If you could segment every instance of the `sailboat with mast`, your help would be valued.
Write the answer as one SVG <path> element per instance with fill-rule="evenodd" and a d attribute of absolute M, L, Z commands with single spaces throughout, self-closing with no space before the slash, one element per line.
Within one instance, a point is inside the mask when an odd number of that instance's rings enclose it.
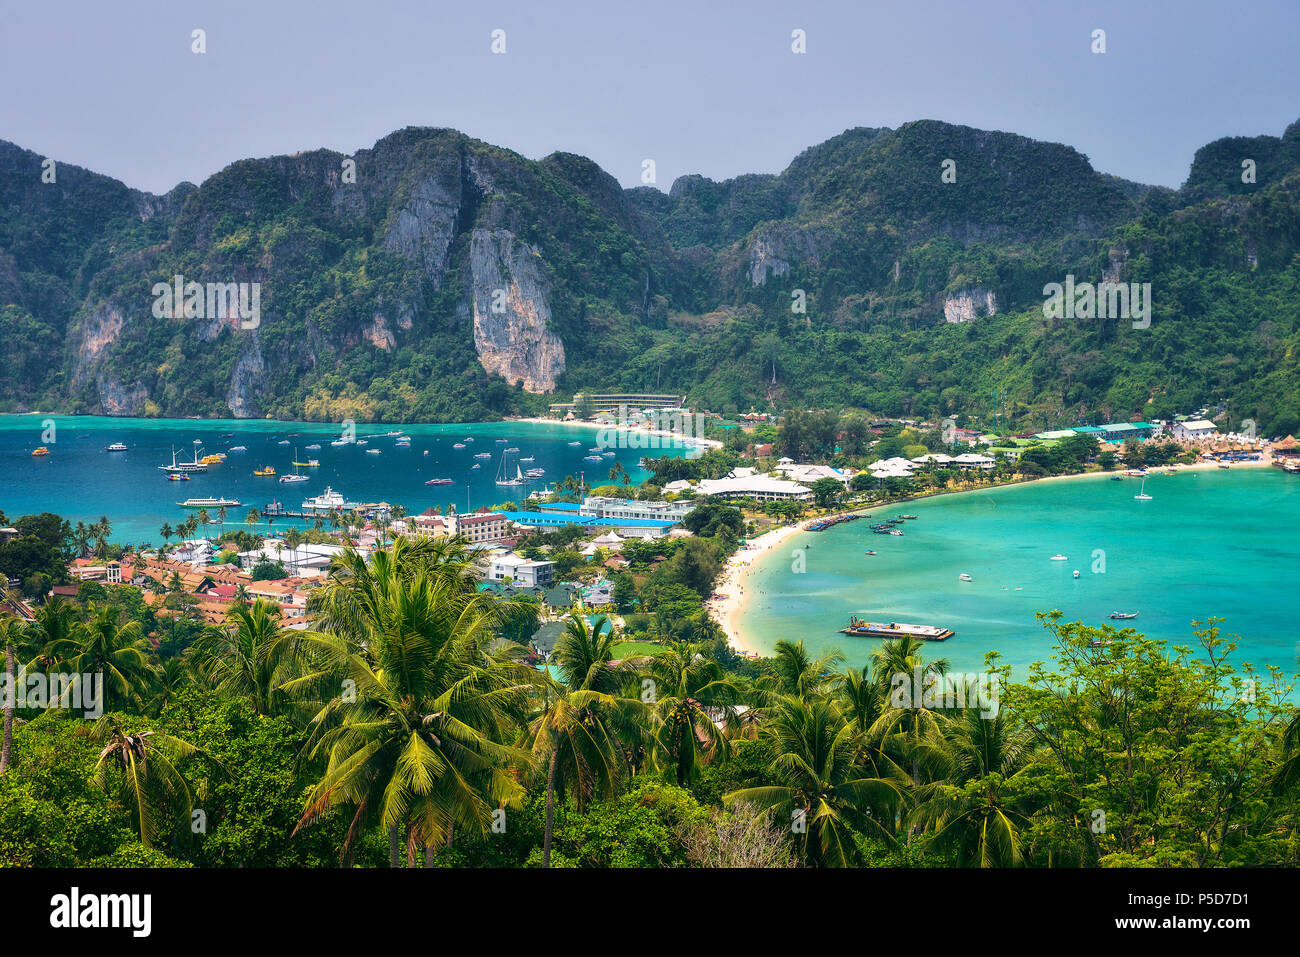
<path fill-rule="evenodd" d="M 1143 501 L 1152 500 L 1152 496 L 1145 493 L 1145 477 L 1142 482 L 1140 493 L 1134 496 L 1135 500 Z"/>
<path fill-rule="evenodd" d="M 508 453 L 503 453 L 495 480 L 496 486 L 523 486 L 525 482 L 520 466 L 516 463 L 516 474 L 514 478 L 509 477 L 506 464 L 508 456 Z"/>

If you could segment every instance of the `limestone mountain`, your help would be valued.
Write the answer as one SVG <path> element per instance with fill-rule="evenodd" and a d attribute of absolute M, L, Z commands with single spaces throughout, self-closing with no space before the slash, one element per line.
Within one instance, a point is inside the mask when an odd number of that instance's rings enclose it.
<path fill-rule="evenodd" d="M 778 175 L 678 179 L 667 194 L 648 187 L 627 190 L 586 158 L 559 152 L 536 162 L 449 130 L 405 128 L 350 156 L 326 150 L 237 162 L 204 181 L 157 197 L 76 167 L 55 164 L 7 143 L 0 150 L 0 406 L 127 414 L 435 420 L 478 419 L 534 408 L 577 389 L 677 391 L 714 410 L 774 405 L 860 405 L 882 413 L 951 414 L 1001 411 L 1032 422 L 1067 420 L 1080 414 L 1147 415 L 1216 401 L 1279 428 L 1300 414 L 1295 380 L 1300 238 L 1300 124 L 1275 137 L 1220 140 L 1199 150 L 1181 191 L 1143 186 L 1096 172 L 1077 150 L 1008 134 L 921 120 L 890 129 L 852 129 L 802 153 Z M 1151 328 L 1139 330 L 1123 319 L 1051 320 L 1042 317 L 1043 287 L 1066 276 L 1153 284 Z M 189 309 L 159 309 L 157 290 L 170 285 L 257 285 L 260 309 L 256 322 L 243 321 L 232 300 L 199 296 Z M 1255 183 L 1242 182 L 1243 158 L 1254 161 Z"/>

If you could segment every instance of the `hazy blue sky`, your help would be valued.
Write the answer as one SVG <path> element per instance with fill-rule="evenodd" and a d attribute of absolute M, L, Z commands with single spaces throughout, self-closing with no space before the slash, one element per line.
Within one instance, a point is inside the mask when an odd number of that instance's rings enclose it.
<path fill-rule="evenodd" d="M 1224 135 L 1278 134 L 1300 115 L 1300 0 L 1127 2 L 920 0 L 688 2 L 419 2 L 415 0 L 313 0 L 309 2 L 182 0 L 40 3 L 5 2 L 0 17 L 0 136 L 39 153 L 118 177 L 130 185 L 161 193 L 183 180 L 199 181 L 236 159 L 325 146 L 349 153 L 404 125 L 449 126 L 536 159 L 558 149 L 586 154 L 627 185 L 637 185 L 644 157 L 656 160 L 660 188 L 689 171 L 720 179 L 744 172 L 778 172 L 801 150 L 852 126 L 889 126 L 929 117 L 1074 145 L 1101 170 L 1143 182 L 1178 186 L 1197 147 Z M 207 54 L 191 53 L 192 29 L 206 29 Z M 504 28 L 508 52 L 493 56 L 490 33 Z M 791 53 L 791 31 L 806 30 L 807 54 Z M 1090 33 L 1106 30 L 1107 53 L 1090 53 Z"/>

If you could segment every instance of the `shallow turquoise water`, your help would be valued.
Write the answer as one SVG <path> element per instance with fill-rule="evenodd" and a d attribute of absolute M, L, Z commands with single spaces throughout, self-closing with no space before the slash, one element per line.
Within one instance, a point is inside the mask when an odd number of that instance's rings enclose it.
<path fill-rule="evenodd" d="M 636 483 L 646 474 L 636 465 L 642 455 L 683 454 L 681 450 L 659 451 L 619 448 L 600 464 L 581 461 L 597 443 L 598 431 L 589 427 L 510 422 L 437 425 L 361 425 L 356 437 L 368 439 L 368 446 L 331 447 L 330 441 L 339 437 L 338 425 L 257 420 L 168 420 L 54 416 L 54 442 L 44 437 L 43 416 L 4 415 L 0 417 L 0 509 L 11 517 L 45 510 L 88 523 L 106 514 L 112 522 L 114 542 L 161 542 L 159 527 L 181 521 L 192 512 L 174 504 L 192 497 L 222 497 L 240 500 L 242 505 L 227 511 L 227 524 L 241 528 L 249 509 L 277 500 L 292 510 L 330 485 L 350 501 L 401 503 L 410 514 L 454 504 L 459 511 L 525 497 L 530 491 L 584 470 L 588 486 L 609 484 L 609 468 L 620 461 Z M 226 452 L 231 446 L 247 445 L 247 453 L 230 453 L 226 462 L 183 482 L 170 482 L 156 466 L 170 463 L 172 446 L 185 461 L 192 457 L 195 438 L 206 452 Z M 504 447 L 519 447 L 519 456 L 534 456 L 536 461 L 522 466 L 547 469 L 543 481 L 522 487 L 498 487 L 493 484 Z M 399 429 L 412 438 L 411 448 L 395 448 L 395 439 L 382 433 Z M 277 477 L 294 470 L 311 477 L 307 482 L 283 485 Z M 293 469 L 295 446 L 300 460 L 320 459 L 321 467 Z M 276 478 L 254 477 L 253 469 L 269 464 L 277 470 Z M 452 486 L 425 486 L 425 481 L 438 476 L 454 479 Z M 106 453 L 103 448 L 119 440 L 129 446 L 128 452 Z M 30 451 L 41 444 L 52 450 L 48 457 L 34 458 Z M 451 447 L 468 436 L 476 439 L 460 451 Z M 492 460 L 473 459 L 478 452 L 492 452 Z M 366 455 L 367 448 L 380 449 L 380 455 Z M 316 442 L 321 450 L 305 449 Z"/>
<path fill-rule="evenodd" d="M 960 671 L 978 671 L 986 651 L 997 650 L 1020 678 L 1031 661 L 1048 661 L 1052 641 L 1033 614 L 1060 608 L 1066 619 L 1101 625 L 1112 611 L 1140 613 L 1129 625 L 1150 636 L 1197 647 L 1191 621 L 1222 616 L 1224 633 L 1242 636 L 1232 662 L 1277 665 L 1294 674 L 1300 628 L 1296 617 L 1300 548 L 1294 531 L 1300 521 L 1300 480 L 1273 469 L 1237 469 L 1150 476 L 1145 485 L 1153 500 L 1138 502 L 1139 481 L 1094 478 L 1036 483 L 937 498 L 878 511 L 882 515 L 915 514 L 919 519 L 903 523 L 904 537 L 872 534 L 865 519 L 792 538 L 756 566 L 745 582 L 748 604 L 740 627 L 755 650 L 769 654 L 778 639 L 802 639 L 814 650 L 837 648 L 859 667 L 879 641 L 837 634 L 851 616 L 951 627 L 957 635 L 925 649 L 931 657 L 944 656 Z M 1049 560 L 1060 552 L 1068 561 Z M 964 571 L 973 582 L 958 581 Z"/>

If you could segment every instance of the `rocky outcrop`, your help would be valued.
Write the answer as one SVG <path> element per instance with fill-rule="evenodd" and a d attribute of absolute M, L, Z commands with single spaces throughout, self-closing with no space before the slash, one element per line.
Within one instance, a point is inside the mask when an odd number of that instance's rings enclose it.
<path fill-rule="evenodd" d="M 792 264 L 816 266 L 818 262 L 818 239 L 811 231 L 789 226 L 780 226 L 761 230 L 756 234 L 749 249 L 748 273 L 752 286 L 764 286 L 769 276 L 780 278 L 788 275 Z"/>
<path fill-rule="evenodd" d="M 520 381 L 528 392 L 552 391 L 556 379 L 565 369 L 564 343 L 549 327 L 551 315 L 548 299 L 550 287 L 539 251 L 505 229 L 475 229 L 471 235 L 469 258 L 474 345 L 481 365 L 489 372 L 501 375 L 510 383 Z"/>
<path fill-rule="evenodd" d="M 393 217 L 384 241 L 387 248 L 418 264 L 435 289 L 440 288 L 447 267 L 450 247 L 456 233 L 457 219 L 460 213 L 460 193 L 461 165 L 457 157 L 450 156 L 440 159 L 412 189 L 406 202 Z"/>
<path fill-rule="evenodd" d="M 982 316 L 996 315 L 997 311 L 996 295 L 991 291 L 978 287 L 959 290 L 944 299 L 944 321 L 951 323 L 967 322 Z"/>
<path fill-rule="evenodd" d="M 101 414 L 117 416 L 137 416 L 143 413 L 149 397 L 148 391 L 143 385 L 138 383 L 133 387 L 129 388 L 115 378 L 105 374 L 97 382 L 101 410 Z"/>
<path fill-rule="evenodd" d="M 260 415 L 260 403 L 259 398 L 265 385 L 266 368 L 260 349 L 257 331 L 252 331 L 248 337 L 248 344 L 240 356 L 232 373 L 230 386 L 225 400 L 235 418 L 248 418 Z"/>
<path fill-rule="evenodd" d="M 74 385 L 84 382 L 90 377 L 92 370 L 120 336 L 125 323 L 123 311 L 113 303 L 100 303 L 85 315 L 73 335 L 72 352 L 74 359 L 72 378 Z"/>

